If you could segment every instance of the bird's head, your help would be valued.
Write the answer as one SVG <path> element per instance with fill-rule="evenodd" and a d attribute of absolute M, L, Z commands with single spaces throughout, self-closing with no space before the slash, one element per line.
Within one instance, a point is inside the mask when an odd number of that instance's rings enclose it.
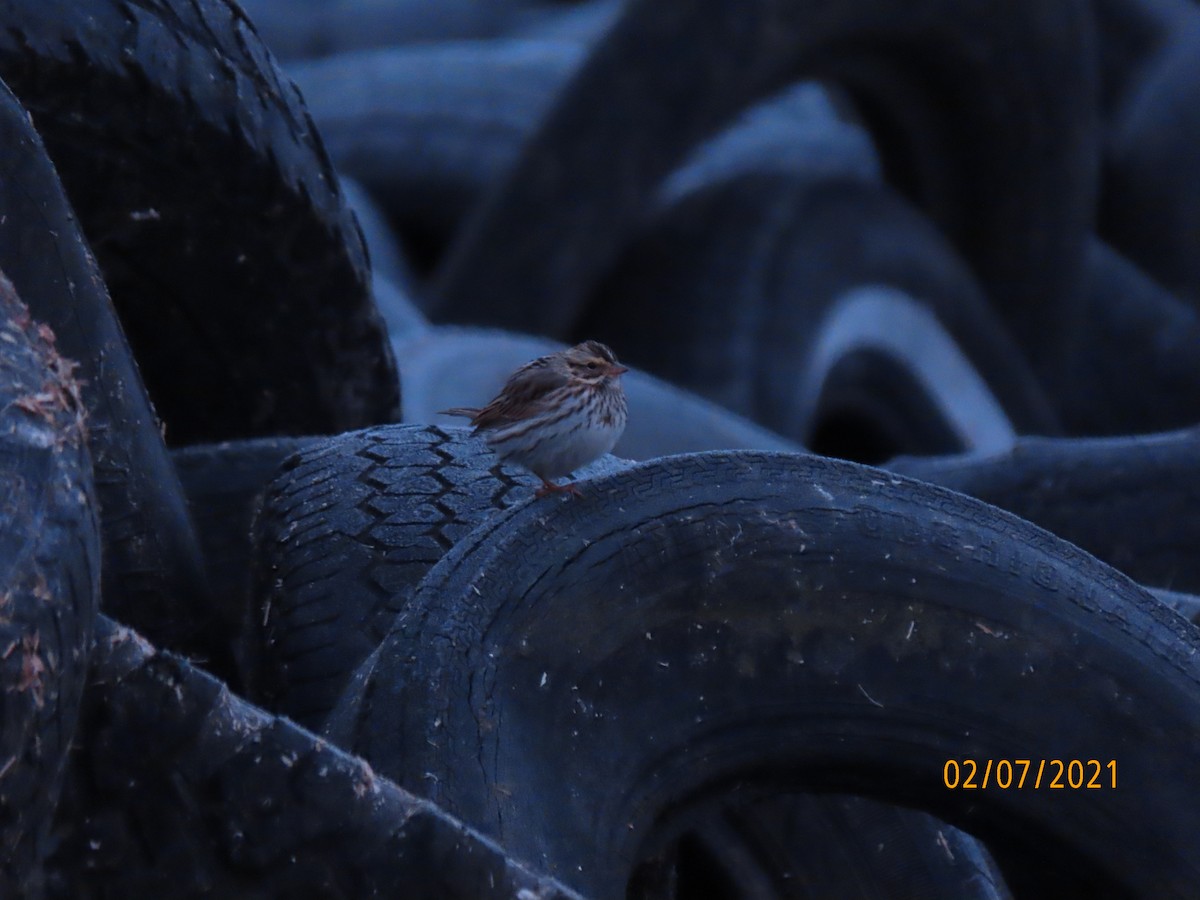
<path fill-rule="evenodd" d="M 627 367 L 620 365 L 611 349 L 604 344 L 593 340 L 588 340 L 567 350 L 565 356 L 567 366 L 573 375 L 585 381 L 596 383 L 612 378 L 616 378 L 628 371 Z"/>

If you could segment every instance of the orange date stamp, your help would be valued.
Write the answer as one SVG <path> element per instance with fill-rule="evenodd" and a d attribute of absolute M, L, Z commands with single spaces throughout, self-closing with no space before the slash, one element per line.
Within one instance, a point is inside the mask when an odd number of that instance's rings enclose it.
<path fill-rule="evenodd" d="M 1088 790 L 1117 789 L 1117 760 L 1102 761 L 1095 759 L 999 759 L 978 760 L 968 759 L 948 759 L 943 768 L 943 784 L 949 790 L 982 790 L 990 788 L 1005 790 Z"/>

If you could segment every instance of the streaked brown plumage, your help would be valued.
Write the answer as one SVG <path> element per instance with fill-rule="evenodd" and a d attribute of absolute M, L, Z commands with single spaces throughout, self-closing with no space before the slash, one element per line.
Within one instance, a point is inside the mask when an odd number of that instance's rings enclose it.
<path fill-rule="evenodd" d="M 628 370 L 619 364 L 609 347 L 595 341 L 586 341 L 571 348 L 533 360 L 513 372 L 498 395 L 483 408 L 452 408 L 443 414 L 465 416 L 502 461 L 519 464 L 543 480 L 536 496 L 557 492 L 580 493 L 574 484 L 559 485 L 552 480 L 569 474 L 611 450 L 624 430 L 627 415 L 626 398 L 618 378 Z"/>

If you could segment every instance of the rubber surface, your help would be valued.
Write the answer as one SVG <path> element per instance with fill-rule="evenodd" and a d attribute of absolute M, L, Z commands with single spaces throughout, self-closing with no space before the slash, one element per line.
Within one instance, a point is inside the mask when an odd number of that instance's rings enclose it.
<path fill-rule="evenodd" d="M 701 897 L 724 900 L 746 897 L 785 900 L 820 900 L 834 896 L 843 900 L 880 900 L 891 897 L 1012 900 L 1004 879 L 984 847 L 972 837 L 926 814 L 852 796 L 779 794 L 758 796 L 751 790 L 749 796 L 727 799 L 718 809 L 698 815 L 691 809 L 682 816 L 684 833 L 671 835 L 662 855 L 648 849 L 631 881 L 628 898 Z"/>
<path fill-rule="evenodd" d="M 1132 87 L 1115 119 L 1108 139 L 1099 225 L 1099 233 L 1170 290 L 1184 298 L 1195 308 L 1200 310 L 1200 255 L 1195 252 L 1200 235 L 1200 177 L 1194 167 L 1194 149 L 1200 142 L 1200 10 L 1193 9 L 1155 59 L 1147 64 L 1144 76 Z"/>
<path fill-rule="evenodd" d="M 387 218 L 387 214 L 378 204 L 368 189 L 346 176 L 341 176 L 340 181 L 341 189 L 361 228 L 370 258 L 373 283 L 377 283 L 381 278 L 411 291 L 416 287 L 416 279 L 409 263 L 405 258 L 402 244 Z"/>
<path fill-rule="evenodd" d="M 438 0 L 432 3 L 427 0 L 242 0 L 242 5 L 273 52 L 287 60 L 328 56 L 373 47 L 467 39 L 482 40 L 496 35 L 513 20 L 521 4 L 511 0 Z"/>
<path fill-rule="evenodd" d="M 584 55 L 573 43 L 508 39 L 488 42 L 455 42 L 349 53 L 289 67 L 289 73 L 300 87 L 338 170 L 357 179 L 377 197 L 407 242 L 418 270 L 427 271 L 435 266 L 449 240 L 486 190 L 514 164 L 522 145 Z"/>
<path fill-rule="evenodd" d="M 1092 6 L 1096 15 L 1101 83 L 1101 105 L 1107 115 L 1119 109 L 1129 89 L 1135 85 L 1157 53 L 1170 39 L 1173 32 L 1184 24 L 1190 16 L 1197 15 L 1192 0 L 1093 0 Z"/>
<path fill-rule="evenodd" d="M 88 438 L 100 511 L 104 559 L 102 568 L 104 607 L 169 646 L 209 656 L 227 624 L 215 617 L 207 594 L 204 564 L 180 485 L 163 442 L 158 423 L 98 269 L 27 111 L 0 85 L 0 143 L 5 149 L 0 191 L 0 264 L 37 319 L 47 324 L 58 338 L 62 354 L 78 362 L 82 394 L 88 413 Z"/>
<path fill-rule="evenodd" d="M 1164 434 L 1088 439 L 1021 439 L 1010 452 L 984 456 L 893 460 L 887 464 L 890 470 L 960 491 L 1017 514 L 1088 551 L 1144 585 L 1195 594 L 1200 593 L 1200 565 L 1193 550 L 1200 541 L 1200 521 L 1194 513 L 1200 503 L 1200 429 L 1194 428 Z"/>
<path fill-rule="evenodd" d="M 1061 379 L 1046 380 L 1046 391 L 1059 411 L 1067 433 L 1079 435 L 1143 434 L 1187 427 L 1200 421 L 1200 314 L 1200 305 L 1190 304 L 1168 291 L 1129 259 L 1097 239 L 1088 248 L 1085 311 L 1079 330 L 1064 347 L 1064 356 L 1070 360 Z"/>
<path fill-rule="evenodd" d="M 0 844 L 0 894 L 7 897 L 38 897 L 42 888 L 41 861 L 51 848 L 50 827 L 76 725 L 99 596 L 100 552 L 93 474 L 87 448 L 85 415 L 73 363 L 60 355 L 51 329 L 33 320 L 8 279 L 0 274 L 0 607 Z"/>
<path fill-rule="evenodd" d="M 888 179 L 916 199 L 970 263 L 1021 345 L 1040 363 L 1055 364 L 1058 340 L 1075 319 L 1070 297 L 1080 272 L 1086 229 L 1092 220 L 1098 156 L 1093 24 L 1089 3 L 993 0 L 965 5 L 950 0 L 900 7 L 886 0 L 842 2 L 644 0 L 632 3 L 596 47 L 523 151 L 522 157 L 463 232 L 441 270 L 435 320 L 497 325 L 555 336 L 567 335 L 598 276 L 613 262 L 657 185 L 685 153 L 748 105 L 801 77 L 829 78 L 851 92 L 877 140 Z"/>
<path fill-rule="evenodd" d="M 600 480 L 580 503 L 523 503 L 485 521 L 431 569 L 379 650 L 357 672 L 346 697 L 359 694 L 357 715 L 331 719 L 329 734 L 388 773 L 588 894 L 618 897 L 643 837 L 665 810 L 748 779 L 853 792 L 926 808 L 987 841 L 1019 895 L 1032 884 L 1052 885 L 1056 896 L 1189 896 L 1198 877 L 1200 814 L 1184 787 L 1200 776 L 1200 632 L 1115 571 L 1032 525 L 968 498 L 869 468 L 823 459 L 743 452 L 674 457 Z M 1114 759 L 1123 790 L 948 790 L 943 780 L 947 759 Z"/>
<path fill-rule="evenodd" d="M 251 664 L 246 655 L 250 650 L 246 643 L 250 620 L 256 618 L 250 602 L 251 528 L 262 493 L 285 458 L 311 444 L 315 438 L 263 438 L 212 445 L 197 445 L 172 451 L 171 457 L 185 492 L 207 563 L 213 604 L 219 607 L 221 620 L 229 624 L 221 636 L 221 660 L 234 659 L 238 671 L 220 672 L 225 679 L 238 687 L 238 673 L 244 673 Z"/>
<path fill-rule="evenodd" d="M 421 295 L 416 292 L 409 292 L 390 281 L 377 277 L 374 282 L 374 290 L 376 303 L 387 328 L 394 350 L 398 354 L 403 352 L 401 345 L 429 331 L 431 326 L 418 306 L 415 298 Z"/>
<path fill-rule="evenodd" d="M 725 129 L 697 147 L 663 183 L 657 199 L 656 212 L 659 216 L 690 194 L 711 189 L 719 183 L 751 175 L 796 174 L 802 177 L 844 178 L 877 184 L 883 181 L 882 165 L 869 133 L 861 124 L 848 120 L 853 108 L 847 97 L 823 83 L 803 82 L 790 86 L 744 111 Z"/>
<path fill-rule="evenodd" d="M 298 721 L 318 727 L 354 667 L 378 644 L 391 618 L 403 610 L 422 577 L 461 535 L 493 514 L 529 496 L 529 487 L 515 486 L 479 441 L 462 429 L 390 427 L 321 442 L 298 453 L 268 491 L 256 531 L 259 568 L 256 595 L 262 599 L 265 629 L 260 671 L 268 702 Z M 937 839 L 939 824 L 905 811 L 869 807 L 844 809 L 835 801 L 818 801 L 813 819 L 845 816 L 851 829 L 857 821 L 874 836 L 871 843 L 845 847 L 856 882 L 866 891 L 895 891 L 913 883 L 925 884 L 925 897 L 994 897 L 986 891 L 963 891 L 962 872 L 970 863 L 951 868 Z M 780 873 L 815 870 L 824 874 L 827 889 L 844 882 L 829 881 L 828 842 L 820 836 L 787 854 L 783 834 L 758 834 L 752 828 L 742 836 L 743 849 Z M 972 859 L 982 853 L 969 836 L 950 834 L 956 850 Z M 882 863 L 874 840 L 896 847 L 896 858 Z M 701 832 L 711 839 L 714 823 L 706 820 Z M 750 883 L 743 871 L 736 883 Z"/>
<path fill-rule="evenodd" d="M 875 330 L 859 326 L 859 338 L 828 347 L 839 311 L 854 291 L 879 288 L 900 293 L 947 334 L 963 365 L 973 370 L 1016 431 L 1057 432 L 1055 417 L 1026 360 L 967 268 L 933 224 L 887 187 L 845 178 L 826 178 L 819 167 L 815 172 L 764 172 L 712 183 L 649 219 L 612 273 L 601 284 L 572 336 L 592 335 L 611 344 L 626 359 L 802 443 L 811 444 L 825 417 L 835 413 L 826 394 L 840 358 L 863 349 L 886 358 L 910 381 L 872 408 L 871 393 L 900 381 L 893 372 L 873 383 L 860 377 L 858 389 L 848 384 L 840 405 L 886 435 L 884 443 L 907 452 L 946 452 L 995 440 L 960 424 L 976 413 L 953 408 L 954 398 L 938 396 L 967 378 L 938 363 L 934 343 L 923 334 L 906 350 L 898 340 L 907 328 L 893 322 Z M 867 326 L 885 318 L 874 308 Z"/>
<path fill-rule="evenodd" d="M 86 739 L 75 759 L 75 804 L 60 824 L 62 844 L 53 860 L 50 897 L 77 900 L 130 897 L 347 898 L 378 897 L 478 900 L 531 897 L 564 900 L 577 896 L 514 862 L 495 845 L 431 805 L 375 775 L 367 764 L 343 753 L 285 719 L 273 717 L 231 694 L 224 685 L 182 658 L 156 650 L 133 632 L 102 618 L 83 717 Z"/>
<path fill-rule="evenodd" d="M 259 673 L 251 679 L 254 698 L 308 727 L 319 728 L 356 666 L 379 644 L 420 579 L 457 540 L 490 515 L 532 494 L 540 480 L 522 470 L 500 466 L 485 444 L 461 427 L 389 426 L 315 442 L 289 458 L 267 490 L 254 529 L 252 599 L 262 618 L 257 617 Z M 621 461 L 607 456 L 578 473 L 580 478 L 621 468 Z"/>
<path fill-rule="evenodd" d="M 0 74 L 31 113 L 94 251 L 170 442 L 177 444 L 279 433 L 326 433 L 391 420 L 398 413 L 398 391 L 388 345 L 370 299 L 369 273 L 360 232 L 338 189 L 336 178 L 300 98 L 233 0 L 46 0 L 38 2 L 0 1 Z"/>

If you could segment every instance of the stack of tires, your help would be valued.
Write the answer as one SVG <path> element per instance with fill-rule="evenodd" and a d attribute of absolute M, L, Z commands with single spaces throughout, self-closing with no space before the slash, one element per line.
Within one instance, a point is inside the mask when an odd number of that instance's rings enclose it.
<path fill-rule="evenodd" d="M 886 0 L 443 0 L 0 0 L 0 134 L 7 148 L 0 202 L 0 894 L 29 897 L 1195 897 L 1200 882 L 1200 588 L 1200 178 L 1194 165 L 1200 101 L 1200 10 L 1189 0 L 935 0 L 917 5 Z M 629 426 L 614 452 L 577 473 L 582 496 L 535 497 L 536 477 L 506 464 L 439 410 L 486 402 L 520 363 L 586 337 L 607 341 L 628 364 Z"/>

